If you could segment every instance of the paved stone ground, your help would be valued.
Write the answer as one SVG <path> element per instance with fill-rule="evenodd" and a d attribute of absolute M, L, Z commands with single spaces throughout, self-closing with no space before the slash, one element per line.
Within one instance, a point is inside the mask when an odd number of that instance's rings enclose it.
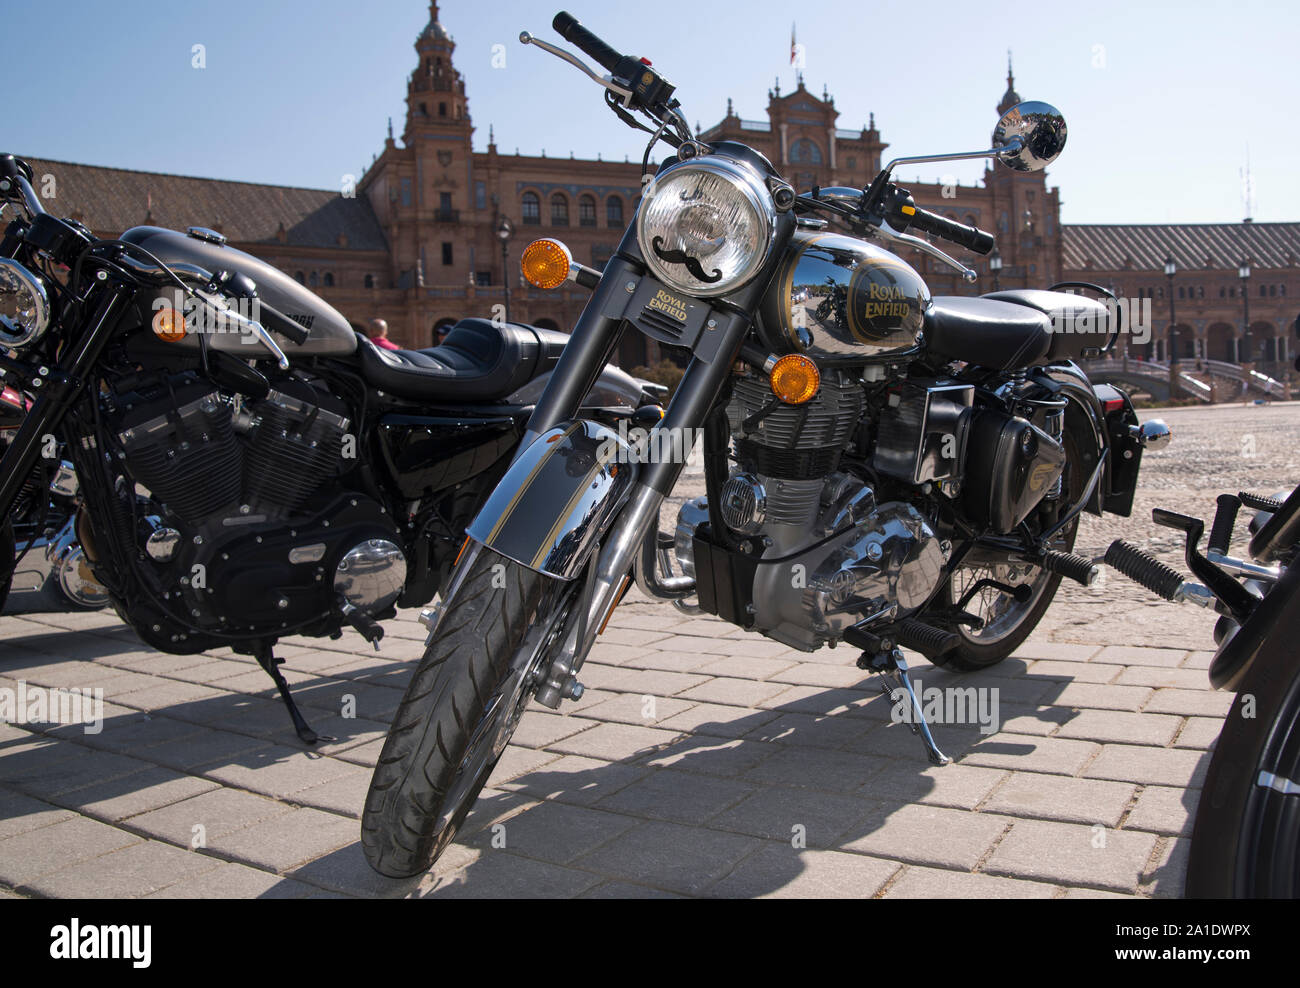
<path fill-rule="evenodd" d="M 294 640 L 281 649 L 287 675 L 314 726 L 339 740 L 304 752 L 268 680 L 251 660 L 224 651 L 178 658 L 147 650 L 113 616 L 46 614 L 0 618 L 0 686 L 103 687 L 106 699 L 103 731 L 0 725 L 0 896 L 313 897 L 342 895 L 468 897 L 572 896 L 1141 897 L 1180 895 L 1191 819 L 1211 748 L 1230 699 L 1206 686 L 1210 617 L 1189 607 L 1147 607 L 1148 595 L 1114 575 L 1102 590 L 1066 590 L 1031 641 L 993 671 L 963 678 L 916 663 L 922 687 L 975 686 L 998 690 L 1000 730 L 985 737 L 975 725 L 939 724 L 935 735 L 955 763 L 932 769 L 906 726 L 891 724 L 889 704 L 844 648 L 805 655 L 723 624 L 629 597 L 583 669 L 586 696 L 560 713 L 530 709 L 456 845 L 422 879 L 397 883 L 372 874 L 361 857 L 356 821 L 388 721 L 423 645 L 414 611 L 390 623 L 381 655 L 350 634 L 338 642 Z M 1202 514 L 1220 489 L 1281 487 L 1295 473 L 1296 406 L 1168 412 L 1178 440 L 1145 464 L 1143 492 L 1132 520 L 1085 523 L 1079 550 L 1100 551 L 1118 534 L 1144 543 L 1176 562 L 1173 540 L 1148 522 L 1153 503 Z"/>

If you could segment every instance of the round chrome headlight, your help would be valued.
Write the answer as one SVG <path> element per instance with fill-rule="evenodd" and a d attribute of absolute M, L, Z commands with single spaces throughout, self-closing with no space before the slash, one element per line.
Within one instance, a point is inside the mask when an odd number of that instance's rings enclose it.
<path fill-rule="evenodd" d="M 0 347 L 17 349 L 39 340 L 48 327 L 50 312 L 47 293 L 40 280 L 22 265 L 12 259 L 0 258 Z"/>
<path fill-rule="evenodd" d="M 760 177 L 748 166 L 719 156 L 685 162 L 663 172 L 648 186 L 638 214 L 638 238 L 643 255 L 653 274 L 669 287 L 686 294 L 705 297 L 722 295 L 746 283 L 760 270 L 769 253 L 775 233 L 776 213 L 772 196 Z"/>

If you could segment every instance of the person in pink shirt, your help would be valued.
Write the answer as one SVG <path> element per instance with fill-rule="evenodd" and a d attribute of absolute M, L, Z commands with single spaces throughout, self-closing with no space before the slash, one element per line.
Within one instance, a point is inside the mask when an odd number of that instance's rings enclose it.
<path fill-rule="evenodd" d="M 388 339 L 388 326 L 384 319 L 374 318 L 369 321 L 370 331 L 369 337 L 372 343 L 378 347 L 389 350 L 396 350 L 401 349 Z"/>

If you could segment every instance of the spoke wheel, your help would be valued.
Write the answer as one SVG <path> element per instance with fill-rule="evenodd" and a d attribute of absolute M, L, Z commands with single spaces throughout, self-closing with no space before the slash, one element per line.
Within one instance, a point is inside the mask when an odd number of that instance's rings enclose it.
<path fill-rule="evenodd" d="M 941 664 L 956 669 L 971 671 L 987 668 L 1007 658 L 1020 646 L 1037 625 L 1054 598 L 1063 577 L 1027 562 L 1009 561 L 959 566 L 942 592 L 946 605 L 955 605 L 981 580 L 991 580 L 1013 587 L 1030 586 L 1030 596 L 1022 601 L 996 587 L 985 586 L 975 592 L 964 609 L 981 620 L 982 626 L 957 625 L 953 628 L 961 643 L 944 656 Z M 1066 454 L 1066 482 L 1058 503 L 1063 512 L 1081 496 L 1084 482 L 1075 445 L 1067 432 L 1064 438 Z M 1064 552 L 1072 551 L 1080 522 L 1077 518 L 1053 539 L 1050 548 Z"/>

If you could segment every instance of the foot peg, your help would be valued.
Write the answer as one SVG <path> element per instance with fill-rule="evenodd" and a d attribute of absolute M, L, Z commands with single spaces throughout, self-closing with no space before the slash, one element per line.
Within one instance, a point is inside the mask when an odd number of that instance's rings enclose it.
<path fill-rule="evenodd" d="M 335 737 L 317 734 L 307 723 L 290 693 L 289 686 L 278 667 L 284 660 L 274 658 L 272 647 L 267 644 L 259 644 L 254 654 L 258 663 L 271 677 L 275 683 L 281 698 L 287 708 L 297 735 L 305 744 L 312 745 L 322 741 L 327 742 L 336 741 Z"/>
<path fill-rule="evenodd" d="M 859 667 L 880 673 L 885 679 L 895 684 L 892 690 L 887 682 L 881 684 L 882 693 L 893 702 L 895 690 L 902 689 L 906 694 L 910 707 L 909 725 L 913 734 L 919 734 L 926 749 L 929 759 L 933 764 L 942 766 L 950 763 L 951 759 L 944 755 L 935 742 L 924 715 L 922 706 L 911 683 L 906 662 L 901 652 L 896 647 L 890 650 L 873 653 L 864 652 L 858 661 Z"/>
<path fill-rule="evenodd" d="M 1160 597 L 1170 601 L 1179 600 L 1179 591 L 1184 582 L 1179 573 L 1151 555 L 1123 540 L 1115 540 L 1105 554 L 1104 562 Z"/>
<path fill-rule="evenodd" d="M 1100 567 L 1090 559 L 1071 553 L 1052 550 L 1047 550 L 1038 562 L 1046 571 L 1060 574 L 1073 580 L 1086 587 L 1092 585 L 1100 575 Z"/>
<path fill-rule="evenodd" d="M 342 601 L 340 605 L 341 614 L 345 621 L 356 630 L 364 638 L 373 645 L 375 651 L 380 651 L 379 643 L 384 635 L 383 627 L 350 602 Z M 423 620 L 423 612 L 420 619 Z"/>

